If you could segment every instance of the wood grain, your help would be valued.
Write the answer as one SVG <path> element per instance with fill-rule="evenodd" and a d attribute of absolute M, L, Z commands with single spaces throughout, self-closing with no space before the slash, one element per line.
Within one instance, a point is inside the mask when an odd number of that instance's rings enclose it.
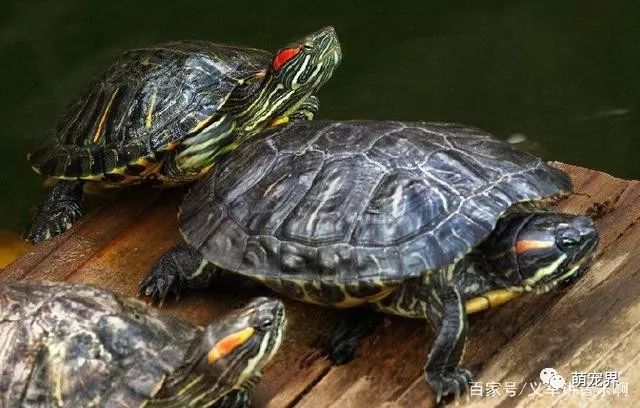
<path fill-rule="evenodd" d="M 470 339 L 465 356 L 465 365 L 473 371 L 479 383 L 496 382 L 539 382 L 538 374 L 542 368 L 553 367 L 569 381 L 572 372 L 618 371 L 621 382 L 628 382 L 628 396 L 583 397 L 579 394 L 530 396 L 525 393 L 518 396 L 472 397 L 461 404 L 473 406 L 637 406 L 640 402 L 640 373 L 634 369 L 640 362 L 640 338 L 637 334 L 640 323 L 640 250 L 640 182 L 621 180 L 603 173 L 555 162 L 573 177 L 576 193 L 556 204 L 557 210 L 579 214 L 588 213 L 596 218 L 601 237 L 597 258 L 589 273 L 567 291 L 536 297 L 525 296 L 497 309 L 471 316 Z M 318 350 L 329 328 L 339 312 L 286 300 L 289 318 L 288 335 L 279 354 L 265 372 L 256 392 L 254 405 L 273 407 L 315 407 L 434 406 L 434 398 L 422 376 L 422 368 L 433 337 L 424 322 L 386 316 L 378 331 L 362 344 L 357 358 L 346 366 L 332 367 Z M 124 193 L 116 200 L 95 211 L 63 235 L 37 246 L 0 273 L 0 281 L 48 279 L 91 282 L 132 296 L 136 293 L 138 283 L 161 254 L 173 244 L 178 236 L 175 216 L 180 198 L 176 193 L 139 190 Z M 202 325 L 257 295 L 273 294 L 254 284 L 232 280 L 205 292 L 185 294 L 179 302 L 171 301 L 163 307 L 166 312 Z"/>

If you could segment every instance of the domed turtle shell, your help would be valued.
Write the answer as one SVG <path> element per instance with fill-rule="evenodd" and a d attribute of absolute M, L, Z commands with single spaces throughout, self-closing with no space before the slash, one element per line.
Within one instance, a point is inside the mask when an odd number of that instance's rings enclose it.
<path fill-rule="evenodd" d="M 163 43 L 153 48 L 138 49 L 127 52 L 100 76 L 90 83 L 83 96 L 70 106 L 45 144 L 28 156 L 32 166 L 40 174 L 62 178 L 100 179 L 102 174 L 129 165 L 128 172 L 133 175 L 144 170 L 145 165 L 152 164 L 157 153 L 172 149 L 188 135 L 199 132 L 227 100 L 232 91 L 247 79 L 267 69 L 271 60 L 271 54 L 261 50 L 220 45 L 204 41 Z M 117 171 L 113 181 L 121 181 Z"/>
<path fill-rule="evenodd" d="M 86 285 L 26 282 L 0 286 L 0 406 L 24 406 L 138 406 L 158 392 L 167 376 L 184 364 L 185 356 L 200 329 L 172 318 L 162 316 L 136 300 L 117 296 L 110 292 Z"/>
<path fill-rule="evenodd" d="M 453 124 L 358 121 L 340 122 L 316 121 L 291 125 L 267 132 L 243 146 L 229 159 L 191 189 L 181 208 L 180 225 L 185 240 L 199 250 L 207 260 L 223 268 L 266 281 L 278 281 L 286 287 L 287 282 L 362 286 L 366 283 L 393 285 L 449 264 L 466 254 L 489 235 L 498 220 L 512 205 L 567 193 L 572 189 L 567 174 L 550 167 L 542 160 L 478 129 Z"/>

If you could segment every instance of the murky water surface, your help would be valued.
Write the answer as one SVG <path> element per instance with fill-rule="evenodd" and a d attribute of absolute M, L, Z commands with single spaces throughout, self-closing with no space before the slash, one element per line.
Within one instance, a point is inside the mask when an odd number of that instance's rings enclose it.
<path fill-rule="evenodd" d="M 329 0 L 318 2 L 285 1 L 255 2 L 205 0 L 172 2 L 144 1 L 97 1 L 75 0 L 37 1 L 4 0 L 0 6 L 0 117 L 3 145 L 0 156 L 0 228 L 18 232 L 24 228 L 39 197 L 42 180 L 31 171 L 24 156 L 53 125 L 61 111 L 99 71 L 125 50 L 167 40 L 195 38 L 248 45 L 273 50 L 306 33 L 328 24 L 335 26 L 343 44 L 344 62 L 331 81 L 320 91 L 321 117 L 339 119 L 355 118 L 454 121 L 479 126 L 549 159 L 559 160 L 599 169 L 627 178 L 640 178 L 640 3 L 633 1 L 428 1 L 395 1 L 375 0 L 352 2 Z"/>

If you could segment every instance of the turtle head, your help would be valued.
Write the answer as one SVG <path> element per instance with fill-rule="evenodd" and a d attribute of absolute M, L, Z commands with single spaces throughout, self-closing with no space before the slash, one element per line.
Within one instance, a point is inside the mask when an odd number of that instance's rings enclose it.
<path fill-rule="evenodd" d="M 329 79 L 341 60 L 341 48 L 335 30 L 331 27 L 326 27 L 288 45 L 276 52 L 267 71 L 262 88 L 258 96 L 247 111 L 247 119 L 243 126 L 243 133 L 248 134 L 255 133 L 263 127 L 274 120 L 291 114 Z"/>
<path fill-rule="evenodd" d="M 563 286 L 571 283 L 582 275 L 593 258 L 595 248 L 598 242 L 598 231 L 589 217 L 547 212 L 530 214 L 512 214 L 501 221 L 500 228 L 501 232 L 496 238 L 503 242 L 502 249 L 494 243 L 488 242 L 482 245 L 494 245 L 494 250 L 502 255 L 489 259 L 496 271 L 510 271 L 504 275 L 514 291 L 525 291 L 544 293 L 559 285 Z M 509 248 L 505 248 L 508 241 Z"/>
<path fill-rule="evenodd" d="M 259 376 L 262 368 L 273 356 L 277 351 L 281 343 L 286 323 L 283 303 L 278 300 L 266 298 L 257 298 L 244 307 L 228 314 L 221 320 L 210 325 L 206 328 L 202 342 L 201 357 L 198 368 L 203 372 L 208 373 L 215 377 L 218 382 L 223 382 L 233 388 L 238 388 L 253 376 Z"/>
<path fill-rule="evenodd" d="M 341 48 L 334 28 L 329 26 L 308 35 L 286 46 L 278 51 L 273 58 L 270 70 L 271 74 L 278 84 L 282 86 L 282 93 L 292 92 L 296 94 L 309 94 L 314 92 L 329 79 L 341 59 Z"/>

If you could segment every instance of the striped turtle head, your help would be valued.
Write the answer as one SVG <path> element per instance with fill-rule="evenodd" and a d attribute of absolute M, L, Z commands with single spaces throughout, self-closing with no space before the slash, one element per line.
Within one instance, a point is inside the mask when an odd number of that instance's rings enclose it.
<path fill-rule="evenodd" d="M 244 132 L 248 134 L 259 130 L 266 124 L 277 118 L 291 114 L 310 96 L 316 92 L 331 76 L 334 70 L 339 64 L 341 60 L 341 48 L 335 30 L 331 27 L 326 27 L 288 45 L 276 52 L 268 69 L 262 86 L 257 97 L 250 107 L 245 112 L 247 120 L 243 126 Z"/>
<path fill-rule="evenodd" d="M 483 244 L 484 247 L 491 246 L 495 257 L 487 257 L 501 280 L 505 280 L 510 290 L 543 293 L 559 286 L 568 285 L 580 277 L 586 270 L 588 265 L 593 258 L 598 241 L 598 233 L 593 221 L 587 217 L 549 212 L 548 213 L 514 214 L 501 219 L 500 231 L 494 237 Z"/>
<path fill-rule="evenodd" d="M 278 51 L 273 58 L 270 71 L 271 75 L 287 90 L 301 90 L 310 93 L 316 91 L 318 87 L 328 80 L 334 70 L 341 61 L 341 48 L 334 28 L 329 26 L 308 35 L 286 46 Z"/>
<path fill-rule="evenodd" d="M 259 376 L 261 370 L 277 351 L 281 343 L 286 323 L 283 303 L 278 300 L 266 298 L 257 298 L 244 307 L 226 315 L 223 319 L 208 326 L 205 331 L 202 346 L 202 357 L 198 366 L 200 371 L 211 375 L 216 378 L 219 383 L 224 383 L 231 388 L 239 388 L 248 380 L 255 376 Z"/>

